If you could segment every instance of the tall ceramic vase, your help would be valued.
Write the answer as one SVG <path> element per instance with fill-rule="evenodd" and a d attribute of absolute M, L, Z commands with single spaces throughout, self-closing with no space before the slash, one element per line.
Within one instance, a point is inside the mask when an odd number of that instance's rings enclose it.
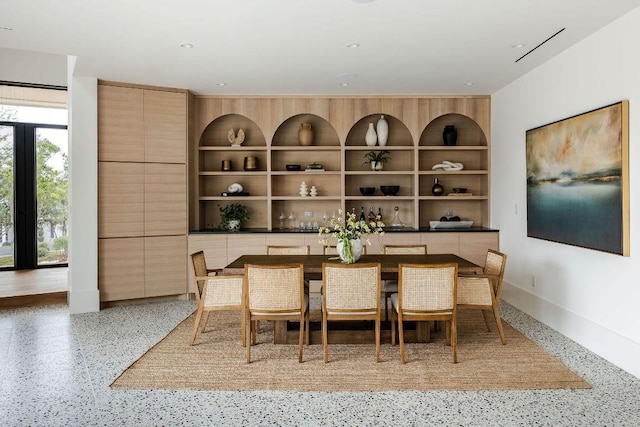
<path fill-rule="evenodd" d="M 361 239 L 355 239 L 353 240 L 340 240 L 337 242 L 336 249 L 340 258 L 343 263 L 350 264 L 354 263 L 359 260 L 363 253 L 363 247 Z"/>
<path fill-rule="evenodd" d="M 301 123 L 301 126 L 298 132 L 299 145 L 304 146 L 311 146 L 313 143 L 314 135 L 313 130 L 310 123 Z"/>
<path fill-rule="evenodd" d="M 377 142 L 377 135 L 373 123 L 369 123 L 367 133 L 366 131 L 365 138 L 365 142 L 367 146 L 375 146 Z"/>
<path fill-rule="evenodd" d="M 389 126 L 383 114 L 379 119 L 376 126 L 378 146 L 385 146 L 387 143 L 389 131 Z"/>

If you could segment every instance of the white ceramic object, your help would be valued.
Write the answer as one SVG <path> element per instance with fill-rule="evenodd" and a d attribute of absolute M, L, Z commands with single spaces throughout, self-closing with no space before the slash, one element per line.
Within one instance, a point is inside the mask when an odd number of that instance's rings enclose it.
<path fill-rule="evenodd" d="M 371 165 L 372 170 L 379 171 L 383 169 L 384 162 L 375 162 L 373 161 L 370 163 Z"/>
<path fill-rule="evenodd" d="M 350 264 L 355 262 L 359 260 L 363 253 L 363 248 L 362 241 L 358 239 L 349 240 L 349 248 L 345 248 L 345 243 L 341 240 L 338 241 L 336 245 L 336 250 L 341 260 L 345 263 Z"/>
<path fill-rule="evenodd" d="M 365 138 L 365 142 L 367 146 L 375 146 L 377 142 L 377 135 L 373 123 L 369 123 L 367 133 L 366 131 Z"/>
<path fill-rule="evenodd" d="M 307 185 L 305 181 L 302 181 L 300 185 L 299 192 L 300 196 L 302 197 L 306 197 L 308 194 L 308 190 Z"/>
<path fill-rule="evenodd" d="M 228 188 L 228 192 L 231 193 L 238 193 L 243 191 L 243 187 L 241 184 L 237 183 L 232 183 Z"/>
<path fill-rule="evenodd" d="M 389 127 L 388 123 L 382 114 L 376 125 L 377 137 L 377 141 L 379 146 L 385 146 L 387 143 L 389 131 Z"/>
<path fill-rule="evenodd" d="M 317 195 L 317 188 L 314 186 L 312 186 L 310 190 L 310 193 L 309 193 L 311 197 L 316 197 Z"/>

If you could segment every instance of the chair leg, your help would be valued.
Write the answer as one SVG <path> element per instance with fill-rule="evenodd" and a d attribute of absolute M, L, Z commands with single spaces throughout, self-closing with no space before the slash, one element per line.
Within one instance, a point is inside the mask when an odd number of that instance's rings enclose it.
<path fill-rule="evenodd" d="M 404 337 L 403 324 L 402 315 L 398 313 L 398 327 L 399 335 L 400 347 L 401 363 L 404 364 L 406 363 L 405 358 Z"/>
<path fill-rule="evenodd" d="M 250 313 L 247 309 L 247 311 L 245 319 L 246 324 L 250 325 L 246 332 L 246 363 L 249 364 L 251 359 L 251 353 L 250 355 L 251 347 L 251 338 L 253 327 L 252 323 L 250 319 Z"/>
<path fill-rule="evenodd" d="M 323 353 L 323 357 L 324 363 L 328 363 L 328 333 L 327 326 L 328 328 L 327 321 L 326 312 L 323 312 L 322 327 L 322 333 Z"/>
<path fill-rule="evenodd" d="M 384 292 L 385 306 L 385 321 L 388 321 L 389 319 L 389 314 L 388 316 L 389 310 L 389 303 L 390 295 L 388 292 Z"/>
<path fill-rule="evenodd" d="M 305 333 L 306 345 L 308 346 L 310 342 L 310 326 L 309 315 L 309 311 L 307 311 L 305 317 Z"/>
<path fill-rule="evenodd" d="M 210 312 L 208 311 L 204 313 L 204 318 L 201 330 L 202 333 L 204 333 L 208 322 Z"/>
<path fill-rule="evenodd" d="M 482 310 L 482 313 L 485 323 L 487 330 L 487 332 L 491 332 L 490 323 L 489 325 L 488 310 Z"/>
<path fill-rule="evenodd" d="M 397 315 L 395 314 L 395 310 L 393 310 L 391 316 L 391 334 L 392 346 L 396 346 L 396 327 Z"/>
<path fill-rule="evenodd" d="M 445 327 L 445 345 L 450 346 L 451 344 L 451 322 L 447 321 Z"/>
<path fill-rule="evenodd" d="M 201 318 L 203 309 L 202 307 L 198 307 L 198 311 L 197 312 L 193 330 L 190 342 L 190 345 L 194 345 L 193 344 L 195 340 L 198 328 Z"/>
<path fill-rule="evenodd" d="M 255 345 L 256 343 L 257 328 L 258 330 L 259 328 L 259 321 L 253 321 L 251 325 L 251 345 Z"/>
<path fill-rule="evenodd" d="M 380 363 L 380 333 L 381 335 L 380 328 L 381 328 L 379 316 L 378 317 L 375 322 L 375 329 L 376 349 L 376 363 Z"/>
<path fill-rule="evenodd" d="M 503 329 L 500 316 L 499 314 L 499 310 L 497 305 L 493 305 L 493 311 L 499 334 L 503 345 L 506 345 L 506 340 Z"/>
<path fill-rule="evenodd" d="M 451 321 L 451 343 L 453 355 L 453 363 L 457 363 L 457 324 L 456 319 L 454 316 Z"/>
<path fill-rule="evenodd" d="M 245 317 L 244 310 L 241 310 L 241 324 L 242 344 L 244 348 L 246 345 L 246 321 Z"/>
<path fill-rule="evenodd" d="M 305 314 L 301 312 L 300 320 L 299 341 L 299 355 L 298 359 L 299 363 L 302 363 L 303 359 L 303 352 L 304 338 L 305 334 L 304 327 L 306 322 L 305 319 Z"/>

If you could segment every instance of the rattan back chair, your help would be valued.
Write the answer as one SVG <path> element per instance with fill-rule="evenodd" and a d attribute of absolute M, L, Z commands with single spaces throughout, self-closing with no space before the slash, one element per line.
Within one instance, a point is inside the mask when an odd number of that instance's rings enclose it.
<path fill-rule="evenodd" d="M 310 245 L 293 246 L 271 245 L 267 245 L 267 255 L 310 255 Z"/>
<path fill-rule="evenodd" d="M 453 358 L 453 363 L 457 363 L 457 306 L 456 302 L 457 290 L 457 263 L 445 263 L 443 264 L 399 264 L 398 275 L 398 292 L 390 296 L 396 319 L 392 319 L 392 344 L 395 345 L 395 320 L 397 320 L 399 334 L 401 363 L 405 364 L 404 332 L 403 321 L 447 321 L 447 337 L 446 341 L 451 343 Z"/>
<path fill-rule="evenodd" d="M 459 309 L 472 309 L 481 310 L 488 332 L 490 329 L 488 315 L 489 311 L 493 312 L 495 320 L 502 343 L 506 345 L 506 341 L 499 313 L 499 306 L 504 273 L 506 265 L 507 255 L 503 253 L 490 249 L 488 250 L 483 273 L 468 276 L 462 274 L 458 280 L 458 299 L 457 303 Z"/>
<path fill-rule="evenodd" d="M 201 332 L 204 333 L 208 320 L 210 311 L 223 310 L 236 310 L 241 312 L 242 334 L 243 346 L 245 343 L 245 332 L 244 315 L 242 314 L 243 306 L 242 292 L 243 282 L 243 276 L 225 276 L 219 275 L 211 276 L 210 273 L 219 273 L 220 270 L 214 269 L 207 269 L 205 257 L 203 251 L 199 251 L 192 254 L 191 257 L 193 267 L 192 272 L 192 277 L 197 286 L 195 293 L 197 304 L 197 311 L 193 331 L 190 342 L 190 346 L 194 343 L 199 326 L 202 320 L 202 328 Z M 202 319 L 203 313 L 205 317 Z"/>
<path fill-rule="evenodd" d="M 337 320 L 375 320 L 376 362 L 380 360 L 380 284 L 381 268 L 379 263 L 357 263 L 353 264 L 323 263 L 322 335 L 324 362 L 328 363 L 328 321 Z"/>
<path fill-rule="evenodd" d="M 338 256 L 337 247 L 334 245 L 324 245 L 323 248 L 323 254 L 326 255 Z M 367 255 L 367 250 L 366 246 L 363 245 L 363 255 Z"/>
<path fill-rule="evenodd" d="M 245 324 L 250 324 L 254 321 L 267 320 L 275 321 L 296 320 L 300 322 L 299 335 L 299 362 L 302 363 L 303 351 L 303 340 L 305 336 L 308 343 L 308 329 L 309 325 L 308 308 L 308 297 L 304 291 L 304 271 L 303 264 L 263 265 L 246 264 L 244 278 Z M 255 332 L 247 337 L 249 341 L 247 347 L 247 363 L 251 362 L 251 343 L 255 344 Z M 250 331 L 245 331 L 248 336 Z"/>
<path fill-rule="evenodd" d="M 382 250 L 385 255 L 405 255 L 409 254 L 420 255 L 427 255 L 427 245 L 415 245 L 384 245 Z M 385 320 L 388 320 L 389 300 L 391 295 L 398 292 L 398 284 L 397 280 L 388 280 L 383 282 L 383 289 L 385 305 Z"/>

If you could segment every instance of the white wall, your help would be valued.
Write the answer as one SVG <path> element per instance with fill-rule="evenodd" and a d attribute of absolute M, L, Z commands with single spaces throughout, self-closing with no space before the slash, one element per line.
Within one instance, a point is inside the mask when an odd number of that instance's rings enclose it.
<path fill-rule="evenodd" d="M 0 80 L 25 83 L 54 85 L 59 86 L 67 86 L 67 56 L 65 55 L 0 48 Z"/>
<path fill-rule="evenodd" d="M 503 299 L 640 378 L 640 322 L 638 315 L 640 296 L 640 223 L 639 219 L 640 151 L 638 147 L 640 132 L 640 56 L 637 49 L 640 36 L 640 8 L 638 8 L 492 95 L 492 225 L 501 230 L 500 249 L 509 255 Z M 525 130 L 626 99 L 629 100 L 631 257 L 624 257 L 526 237 Z M 532 287 L 532 278 L 535 274 L 536 286 Z"/>
<path fill-rule="evenodd" d="M 97 78 L 74 76 L 75 58 L 70 56 L 68 85 L 69 101 L 69 203 L 70 207 L 69 234 L 69 308 L 72 313 L 99 311 L 97 229 Z"/>

